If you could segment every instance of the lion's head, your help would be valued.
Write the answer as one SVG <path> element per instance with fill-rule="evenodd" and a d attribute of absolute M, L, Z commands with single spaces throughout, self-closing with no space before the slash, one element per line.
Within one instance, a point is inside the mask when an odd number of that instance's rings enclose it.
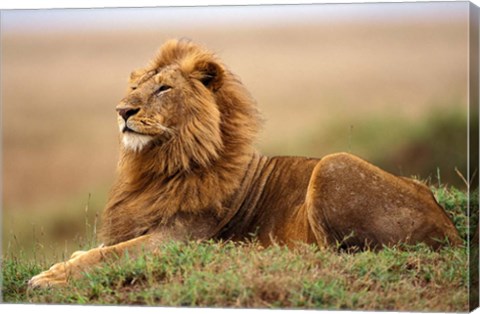
<path fill-rule="evenodd" d="M 229 144 L 250 144 L 259 126 L 258 114 L 254 102 L 238 80 L 225 67 L 214 54 L 200 46 L 185 40 L 171 40 L 163 45 L 155 58 L 146 68 L 134 71 L 131 75 L 127 94 L 116 108 L 123 149 L 123 153 L 135 156 L 154 153 L 169 157 L 158 166 L 169 173 L 185 170 L 189 170 L 193 167 L 208 167 L 224 153 Z"/>

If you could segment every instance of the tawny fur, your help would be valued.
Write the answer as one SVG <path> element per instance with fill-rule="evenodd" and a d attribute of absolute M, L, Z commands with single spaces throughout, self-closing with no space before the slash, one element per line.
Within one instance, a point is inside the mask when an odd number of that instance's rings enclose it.
<path fill-rule="evenodd" d="M 54 265 L 51 269 L 33 277 L 29 284 L 34 287 L 65 283 L 69 277 L 79 277 L 82 272 L 104 260 L 121 255 L 128 249 L 130 255 L 141 250 L 155 251 L 165 240 L 212 239 L 242 240 L 255 235 L 264 246 L 273 242 L 293 246 L 298 242 L 315 243 L 321 247 L 336 244 L 361 248 L 396 244 L 401 242 L 412 243 L 424 242 L 435 248 L 443 245 L 447 239 L 451 244 L 460 244 L 461 240 L 452 222 L 425 185 L 410 179 L 394 176 L 352 155 L 343 153 L 326 156 L 322 159 L 298 157 L 265 157 L 256 151 L 253 144 L 261 125 L 261 119 L 255 102 L 243 85 L 212 52 L 186 40 L 171 40 L 164 44 L 152 62 L 145 68 L 132 73 L 127 95 L 117 107 L 122 146 L 116 179 L 103 215 L 102 236 L 106 246 L 75 255 L 66 263 Z"/>

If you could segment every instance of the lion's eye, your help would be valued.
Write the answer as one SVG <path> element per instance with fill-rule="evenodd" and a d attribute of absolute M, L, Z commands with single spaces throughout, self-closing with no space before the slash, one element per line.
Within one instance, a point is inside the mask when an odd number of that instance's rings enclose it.
<path fill-rule="evenodd" d="M 159 87 L 155 92 L 156 95 L 157 93 L 157 95 L 161 93 L 170 89 L 171 89 L 171 86 L 165 85 L 163 85 Z"/>

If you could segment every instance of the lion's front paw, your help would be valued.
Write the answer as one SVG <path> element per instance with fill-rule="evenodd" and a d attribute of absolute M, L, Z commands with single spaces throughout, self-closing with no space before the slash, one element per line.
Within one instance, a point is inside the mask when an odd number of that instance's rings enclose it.
<path fill-rule="evenodd" d="M 53 286 L 65 285 L 69 279 L 76 279 L 81 277 L 83 273 L 101 261 L 103 257 L 102 248 L 98 248 L 87 251 L 78 251 L 72 254 L 72 258 L 67 261 L 58 263 L 52 266 L 49 270 L 45 271 L 34 277 L 28 282 L 29 288 L 45 288 Z"/>
<path fill-rule="evenodd" d="M 46 288 L 54 286 L 59 286 L 67 284 L 67 275 L 68 277 L 67 271 L 66 262 L 62 262 L 54 265 L 48 270 L 44 271 L 30 279 L 28 283 L 29 288 Z"/>

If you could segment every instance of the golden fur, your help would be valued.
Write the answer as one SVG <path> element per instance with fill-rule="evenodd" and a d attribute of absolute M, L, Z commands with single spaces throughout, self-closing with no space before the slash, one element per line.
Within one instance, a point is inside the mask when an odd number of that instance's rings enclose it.
<path fill-rule="evenodd" d="M 446 238 L 453 244 L 461 243 L 457 231 L 443 209 L 439 206 L 426 186 L 412 180 L 394 176 L 352 155 L 343 153 L 326 156 L 321 159 L 297 157 L 267 157 L 260 155 L 252 145 L 262 123 L 255 102 L 242 84 L 213 53 L 200 46 L 185 40 L 171 40 L 164 44 L 155 58 L 147 67 L 132 73 L 128 93 L 117 107 L 122 146 L 117 176 L 103 215 L 103 238 L 106 246 L 73 255 L 71 260 L 57 265 L 30 280 L 30 286 L 43 286 L 65 283 L 69 276 L 79 276 L 80 272 L 106 259 L 121 255 L 127 250 L 132 254 L 140 249 L 155 250 L 161 242 L 170 239 L 222 239 L 243 240 L 255 234 L 264 246 L 275 242 L 292 246 L 299 242 L 316 243 L 321 247 L 337 242 L 349 247 L 376 247 L 404 242 L 410 243 L 425 242 L 433 247 L 439 247 Z"/>

